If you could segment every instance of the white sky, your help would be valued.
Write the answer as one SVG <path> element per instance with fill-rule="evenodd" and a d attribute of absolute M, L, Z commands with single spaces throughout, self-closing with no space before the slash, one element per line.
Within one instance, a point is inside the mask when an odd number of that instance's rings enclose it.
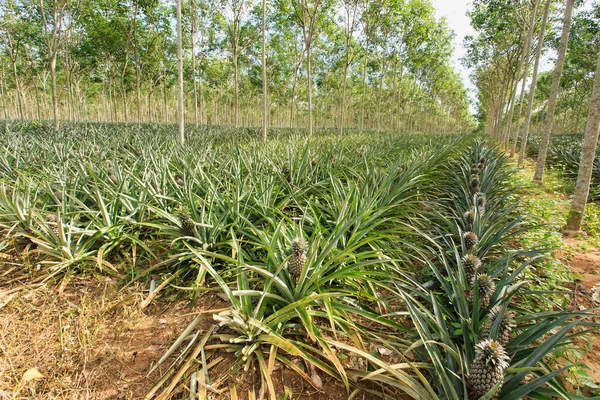
<path fill-rule="evenodd" d="M 470 20 L 466 13 L 471 4 L 471 0 L 430 0 L 436 9 L 436 14 L 437 18 L 445 16 L 450 27 L 456 34 L 455 41 L 454 63 L 456 68 L 460 73 L 463 78 L 463 82 L 469 90 L 471 99 L 474 99 L 475 95 L 474 88 L 469 78 L 469 71 L 461 65 L 460 60 L 465 54 L 465 49 L 463 46 L 463 40 L 466 35 L 475 33 L 470 24 Z"/>

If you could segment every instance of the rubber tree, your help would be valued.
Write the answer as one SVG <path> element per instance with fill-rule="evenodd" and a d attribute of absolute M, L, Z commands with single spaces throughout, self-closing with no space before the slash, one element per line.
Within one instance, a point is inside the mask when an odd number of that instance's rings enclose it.
<path fill-rule="evenodd" d="M 596 155 L 600 124 L 600 56 L 599 56 L 595 73 L 594 83 L 592 95 L 590 102 L 581 156 L 577 182 L 571 205 L 566 227 L 563 233 L 568 236 L 575 236 L 580 232 L 581 224 L 585 211 L 590 189 L 593 166 Z"/>
<path fill-rule="evenodd" d="M 328 4 L 327 0 L 292 0 L 292 4 L 295 11 L 296 19 L 302 30 L 302 34 L 306 53 L 307 92 L 308 112 L 308 136 L 311 137 L 313 133 L 313 92 L 312 59 L 312 47 L 315 41 L 317 28 L 316 24 L 318 15 L 323 14 Z"/>
<path fill-rule="evenodd" d="M 179 143 L 184 146 L 185 138 L 184 113 L 184 100 L 183 77 L 183 59 L 182 44 L 183 40 L 182 35 L 182 9 L 181 0 L 177 0 L 177 6 L 176 10 L 177 18 L 177 54 L 178 76 L 178 123 Z"/>
<path fill-rule="evenodd" d="M 535 173 L 533 179 L 536 182 L 541 183 L 545 166 L 549 142 L 553 127 L 553 123 L 557 102 L 561 78 L 566 56 L 571 24 L 571 19 L 575 0 L 566 0 L 566 5 L 560 42 L 557 59 L 555 66 L 547 109 L 547 113 L 545 118 L 544 129 L 542 134 Z"/>
<path fill-rule="evenodd" d="M 266 38 L 266 14 L 267 4 L 266 0 L 263 0 L 262 5 L 262 69 L 263 107 L 263 113 L 262 140 L 265 144 L 267 140 L 268 118 L 268 103 L 267 80 L 267 61 Z"/>
<path fill-rule="evenodd" d="M 531 45 L 535 28 L 535 23 L 540 0 L 536 0 L 531 13 L 530 23 L 529 26 L 524 47 L 524 51 L 522 59 L 521 70 L 523 75 L 522 78 L 522 84 L 520 93 L 519 106 L 515 127 L 511 127 L 514 133 L 515 134 L 511 134 L 512 138 L 512 143 L 510 157 L 513 157 L 516 151 L 519 121 L 522 115 L 524 100 L 525 89 L 528 76 L 530 59 Z"/>
<path fill-rule="evenodd" d="M 535 93 L 538 71 L 545 34 L 549 11 L 552 0 L 547 0 L 545 7 L 539 34 L 537 46 L 531 85 L 530 86 L 527 110 L 521 136 L 521 146 L 519 155 L 518 166 L 523 167 L 525 158 L 525 154 L 533 109 L 533 104 Z"/>
<path fill-rule="evenodd" d="M 50 8 L 46 9 L 44 4 L 44 0 L 39 0 L 38 4 L 42 22 L 44 38 L 44 44 L 46 48 L 49 64 L 51 80 L 53 114 L 54 128 L 57 133 L 59 129 L 58 100 L 57 86 L 56 65 L 58 52 L 62 45 L 65 38 L 64 32 L 65 30 L 65 19 L 69 0 L 54 0 Z"/>

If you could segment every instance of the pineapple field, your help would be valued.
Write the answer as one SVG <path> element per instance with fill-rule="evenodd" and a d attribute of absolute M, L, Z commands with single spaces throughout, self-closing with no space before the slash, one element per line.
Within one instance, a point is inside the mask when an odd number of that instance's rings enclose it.
<path fill-rule="evenodd" d="M 350 132 L 341 137 L 336 131 L 318 130 L 309 138 L 302 129 L 270 128 L 268 143 L 262 143 L 259 130 L 208 125 L 187 127 L 185 146 L 178 145 L 175 124 L 63 123 L 58 131 L 46 123 L 3 122 L 0 128 L 0 309 L 13 317 L 1 321 L 0 398 L 289 399 L 578 399 L 596 390 L 587 377 L 581 355 L 591 348 L 591 333 L 598 328 L 595 311 L 572 292 L 570 275 L 551 288 L 540 284 L 555 267 L 547 240 L 531 240 L 531 233 L 546 223 L 528 215 L 512 165 L 493 139 L 477 135 Z M 141 351 L 127 353 L 146 383 L 139 385 L 128 375 L 111 375 L 106 392 L 93 377 L 100 369 L 99 361 L 72 350 L 91 345 L 86 329 L 69 344 L 68 329 L 75 329 L 59 312 L 59 328 L 35 351 L 37 364 L 6 346 L 16 323 L 30 311 L 41 325 L 46 318 L 33 299 L 50 289 L 48 303 L 63 298 L 80 320 L 122 319 L 125 328 L 111 329 L 112 352 L 133 349 L 145 339 L 155 347 L 151 357 Z M 159 315 L 159 324 L 138 335 L 132 321 L 145 315 Z M 176 310 L 178 322 L 167 335 L 164 327 Z M 84 293 L 76 305 L 70 295 L 75 289 Z M 66 358 L 70 364 L 57 379 Z"/>
<path fill-rule="evenodd" d="M 563 134 L 552 136 L 548 149 L 547 165 L 558 172 L 569 182 L 574 186 L 577 179 L 582 149 L 583 135 L 577 134 Z M 590 192 L 588 200 L 595 202 L 600 201 L 600 159 L 597 154 L 593 162 L 592 177 Z M 540 140 L 540 136 L 534 136 L 527 142 L 526 155 L 534 158 L 538 156 Z"/>

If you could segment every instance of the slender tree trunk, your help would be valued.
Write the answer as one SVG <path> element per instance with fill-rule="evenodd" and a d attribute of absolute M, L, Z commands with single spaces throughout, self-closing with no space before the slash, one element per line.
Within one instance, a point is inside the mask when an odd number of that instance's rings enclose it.
<path fill-rule="evenodd" d="M 510 131 L 513 124 L 514 108 L 519 81 L 517 77 L 514 82 L 514 87 L 512 91 L 507 119 L 505 126 L 506 130 L 504 134 L 504 147 L 505 151 L 508 151 L 509 141 L 510 135 Z"/>
<path fill-rule="evenodd" d="M 545 7 L 539 34 L 533 73 L 530 88 L 527 111 L 521 138 L 521 146 L 519 155 L 518 166 L 523 168 L 525 155 L 533 108 L 533 104 L 537 80 L 538 69 L 545 35 L 547 21 L 550 7 L 552 0 L 548 0 Z"/>
<path fill-rule="evenodd" d="M 563 233 L 566 235 L 574 236 L 579 233 L 587 202 L 590 188 L 593 166 L 596 154 L 600 124 L 600 58 L 599 56 L 595 76 L 592 97 L 591 97 L 583 145 L 577 182 L 565 231 Z"/>
<path fill-rule="evenodd" d="M 365 53 L 364 57 L 365 57 L 363 66 L 362 77 L 362 87 L 361 100 L 360 121 L 360 130 L 361 134 L 364 130 L 365 112 L 365 103 L 366 81 L 368 58 L 369 37 L 367 36 L 365 47 Z"/>
<path fill-rule="evenodd" d="M 191 25 L 191 54 L 192 68 L 193 86 L 194 108 L 194 113 L 195 123 L 198 124 L 199 122 L 198 96 L 197 90 L 196 69 L 196 64 L 195 47 L 196 43 L 195 42 L 195 5 L 193 0 L 192 0 L 190 13 L 192 18 Z"/>
<path fill-rule="evenodd" d="M 558 55 L 553 76 L 553 78 L 544 129 L 542 135 L 537 161 L 536 170 L 533 179 L 536 182 L 541 183 L 546 162 L 547 151 L 553 127 L 553 122 L 558 96 L 559 87 L 566 56 L 567 46 L 569 38 L 571 25 L 571 18 L 574 5 L 574 0 L 567 0 L 562 32 L 560 42 Z"/>
<path fill-rule="evenodd" d="M 54 128 L 55 132 L 59 132 L 59 127 L 58 104 L 57 90 L 56 73 L 56 53 L 51 54 L 50 63 L 51 84 L 52 92 L 53 114 L 54 124 Z"/>
<path fill-rule="evenodd" d="M 263 103 L 262 140 L 265 144 L 267 140 L 268 116 L 268 104 L 267 81 L 267 66 L 266 43 L 266 0 L 263 0 L 262 5 L 263 5 L 262 16 L 262 67 L 263 89 Z"/>
<path fill-rule="evenodd" d="M 512 142 L 510 157 L 513 157 L 516 150 L 518 134 L 518 130 L 522 113 L 524 101 L 524 95 L 528 76 L 531 45 L 535 28 L 535 22 L 539 6 L 540 0 L 536 0 L 531 16 L 530 24 L 525 44 L 524 54 L 521 66 L 521 70 L 523 71 L 523 78 L 520 95 L 519 104 L 519 110 L 517 115 L 517 119 L 515 123 L 516 127 L 513 127 Z"/>
<path fill-rule="evenodd" d="M 240 126 L 240 121 L 239 98 L 239 78 L 238 63 L 237 54 L 234 53 L 233 57 L 234 77 L 234 124 L 236 128 Z"/>
<path fill-rule="evenodd" d="M 179 143 L 183 146 L 185 141 L 184 122 L 184 101 L 183 78 L 183 67 L 182 44 L 182 26 L 181 3 L 182 0 L 177 0 L 177 51 L 178 73 L 178 121 Z"/>
<path fill-rule="evenodd" d="M 308 91 L 308 138 L 312 137 L 313 131 L 313 113 L 312 106 L 313 108 L 312 99 L 312 74 L 311 55 L 312 33 L 311 31 L 309 34 L 309 40 L 307 43 L 307 69 Z"/>
<path fill-rule="evenodd" d="M 21 96 L 22 96 L 22 91 L 16 65 L 16 60 L 13 61 L 11 56 L 11 63 L 12 61 L 14 79 L 15 83 L 15 87 L 17 92 L 17 100 L 20 119 L 22 121 L 24 121 L 24 115 L 23 104 Z"/>

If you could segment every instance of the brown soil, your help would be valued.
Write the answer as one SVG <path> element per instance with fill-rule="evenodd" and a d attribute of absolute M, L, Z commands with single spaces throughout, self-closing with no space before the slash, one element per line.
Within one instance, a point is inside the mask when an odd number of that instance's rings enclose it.
<path fill-rule="evenodd" d="M 0 399 L 64 399 L 75 400 L 142 399 L 160 378 L 165 369 L 179 353 L 175 352 L 174 356 L 150 375 L 150 371 L 196 315 L 204 311 L 227 307 L 226 303 L 216 295 L 206 293 L 191 309 L 189 298 L 170 302 L 159 295 L 144 311 L 139 307 L 147 293 L 141 285 L 120 289 L 116 281 L 108 279 L 100 280 L 90 277 L 73 279 L 67 286 L 32 288 L 13 293 L 14 285 L 5 286 L 6 281 L 0 275 Z M 337 380 L 319 372 L 323 388 L 317 389 L 289 368 L 280 366 L 273 373 L 273 381 L 279 400 L 286 393 L 288 399 L 342 400 L 348 397 L 345 387 Z M 215 395 L 213 399 L 259 399 L 260 383 L 259 373 L 242 373 L 220 384 L 223 394 Z M 213 355 L 211 359 L 223 357 L 224 361 L 209 371 L 211 383 L 228 374 L 235 355 L 222 352 Z M 24 373 L 35 367 L 44 378 L 23 382 Z M 204 332 L 213 322 L 211 317 L 202 320 L 199 326 Z M 189 398 L 189 394 L 175 389 L 172 399 Z M 237 396 L 233 396 L 229 389 L 235 385 Z"/>

